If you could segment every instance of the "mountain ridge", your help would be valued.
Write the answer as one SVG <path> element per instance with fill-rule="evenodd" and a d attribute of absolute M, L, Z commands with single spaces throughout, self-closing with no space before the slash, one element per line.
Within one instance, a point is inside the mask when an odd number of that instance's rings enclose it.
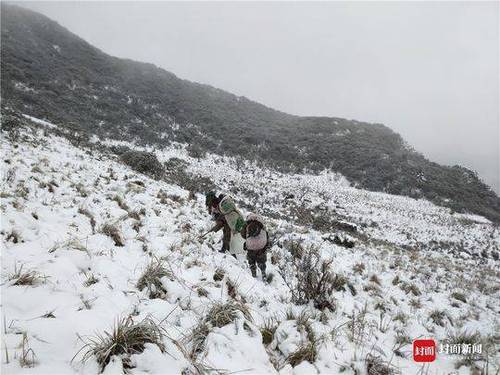
<path fill-rule="evenodd" d="M 308 170 L 317 172 L 326 169 L 341 173 L 354 185 L 369 190 L 426 199 L 460 212 L 473 212 L 500 223 L 500 199 L 474 172 L 459 166 L 447 167 L 431 162 L 408 146 L 401 136 L 384 125 L 324 116 L 297 116 L 278 111 L 248 99 L 205 84 L 190 82 L 152 64 L 110 56 L 45 16 L 24 8 L 2 3 L 2 106 L 72 127 L 87 134 L 160 146 L 166 145 L 173 141 L 187 143 L 193 155 L 201 155 L 206 151 L 251 159 L 288 171 Z"/>

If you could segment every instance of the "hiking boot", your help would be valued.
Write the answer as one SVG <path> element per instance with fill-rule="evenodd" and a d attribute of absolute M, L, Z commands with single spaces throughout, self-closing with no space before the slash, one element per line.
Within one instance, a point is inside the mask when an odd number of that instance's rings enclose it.
<path fill-rule="evenodd" d="M 265 265 L 259 265 L 259 268 L 261 272 L 261 275 L 262 281 L 266 282 L 267 278 L 266 273 L 266 269 Z"/>

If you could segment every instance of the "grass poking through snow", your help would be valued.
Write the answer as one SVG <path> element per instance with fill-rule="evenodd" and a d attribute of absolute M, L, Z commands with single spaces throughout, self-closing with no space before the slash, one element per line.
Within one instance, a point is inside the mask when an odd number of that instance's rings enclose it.
<path fill-rule="evenodd" d="M 135 323 L 130 315 L 117 321 L 111 332 L 107 332 L 83 339 L 84 345 L 73 359 L 81 352 L 84 351 L 82 359 L 82 363 L 86 361 L 93 356 L 100 366 L 100 371 L 102 372 L 113 356 L 121 356 L 124 368 L 130 368 L 129 359 L 130 355 L 144 352 L 146 343 L 155 344 L 163 354 L 166 350 L 163 340 L 165 336 L 164 331 L 155 321 L 148 317 L 139 322 Z"/>
<path fill-rule="evenodd" d="M 145 270 L 139 279 L 137 283 L 137 288 L 141 291 L 147 288 L 150 298 L 164 298 L 167 292 L 161 281 L 162 277 L 172 278 L 172 274 L 170 272 L 167 268 L 164 260 L 160 258 L 153 258 L 147 266 Z"/>
<path fill-rule="evenodd" d="M 10 285 L 25 286 L 32 286 L 37 285 L 46 281 L 47 277 L 34 270 L 30 270 L 24 271 L 23 269 L 24 265 L 21 265 L 18 269 L 16 265 L 13 273 L 8 276 L 8 280 L 14 282 Z"/>
<path fill-rule="evenodd" d="M 106 223 L 101 227 L 100 232 L 106 235 L 111 238 L 114 242 L 116 246 L 122 247 L 125 245 L 123 237 L 120 231 L 117 227 L 117 226 L 112 224 Z"/>
<path fill-rule="evenodd" d="M 243 303 L 233 301 L 229 301 L 225 303 L 214 303 L 210 309 L 207 314 L 206 319 L 213 327 L 222 327 L 236 320 L 239 312 L 243 314 L 243 315 L 247 320 L 251 321 L 252 319 L 250 312 L 247 307 Z"/>

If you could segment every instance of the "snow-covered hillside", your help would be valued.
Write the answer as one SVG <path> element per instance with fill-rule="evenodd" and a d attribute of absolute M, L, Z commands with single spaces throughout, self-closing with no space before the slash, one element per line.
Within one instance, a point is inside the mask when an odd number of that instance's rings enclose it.
<path fill-rule="evenodd" d="M 175 157 L 185 161 L 188 174 L 210 178 L 220 190 L 232 193 L 246 214 L 251 207 L 264 215 L 275 241 L 268 255 L 268 280 L 253 279 L 243 256 L 238 259 L 218 253 L 220 234 L 211 235 L 203 242 L 197 237 L 211 226 L 202 194 L 192 194 L 179 186 L 136 173 L 111 155 L 77 148 L 64 139 L 50 134 L 51 124 L 36 121 L 15 140 L 3 133 L 1 210 L 2 258 L 2 368 L 5 373 L 53 374 L 104 373 L 161 374 L 217 373 L 280 374 L 438 374 L 499 373 L 500 359 L 497 350 L 499 326 L 499 266 L 500 229 L 482 217 L 458 214 L 424 201 L 355 189 L 341 176 L 325 173 L 318 176 L 280 174 L 244 161 L 210 155 L 201 159 L 190 158 L 181 144 L 155 153 L 161 162 Z M 337 280 L 333 294 L 326 297 L 332 306 L 321 311 L 310 304 L 296 305 L 283 277 L 289 273 L 295 250 L 308 251 L 312 246 L 324 260 L 331 260 L 330 270 Z M 99 363 L 91 344 L 121 323 L 157 328 L 157 344 L 147 343 L 133 355 L 114 356 L 108 363 Z M 473 361 L 441 352 L 432 364 L 419 364 L 412 360 L 412 340 L 431 337 L 441 344 L 482 344 L 482 351 Z M 153 270 L 160 271 L 159 283 L 143 278 Z M 354 247 L 341 246 L 334 236 L 354 242 Z"/>

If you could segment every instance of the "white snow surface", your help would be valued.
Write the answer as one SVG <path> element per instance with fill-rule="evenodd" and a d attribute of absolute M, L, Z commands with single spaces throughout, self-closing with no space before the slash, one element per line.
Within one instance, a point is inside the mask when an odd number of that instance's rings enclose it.
<path fill-rule="evenodd" d="M 2 257 L 2 371 L 11 374 L 98 374 L 99 366 L 94 356 L 82 363 L 82 339 L 110 332 L 118 319 L 131 315 L 135 322 L 150 316 L 164 327 L 166 354 L 150 343 L 142 353 L 132 355 L 130 374 L 167 374 L 196 373 L 191 359 L 178 346 L 215 303 L 230 301 L 228 282 L 237 286 L 237 300 L 247 305 L 253 319 L 240 316 L 232 323 L 219 328 L 213 326 L 206 338 L 204 351 L 197 358 L 207 372 L 258 374 L 367 374 L 367 358 L 375 356 L 400 374 L 471 374 L 470 366 L 455 367 L 459 359 L 439 353 L 436 361 L 425 366 L 413 361 L 411 339 L 432 338 L 440 342 L 453 333 L 478 331 L 485 338 L 499 332 L 499 297 L 498 260 L 479 254 L 500 249 L 500 228 L 482 217 L 452 213 L 427 201 L 365 191 L 351 187 L 344 177 L 327 171 L 319 175 L 288 175 L 261 168 L 254 163 L 209 154 L 200 160 L 189 157 L 183 145 L 176 144 L 155 153 L 162 162 L 174 157 L 187 161 L 189 173 L 211 178 L 219 188 L 260 209 L 270 229 L 284 234 L 268 253 L 268 273 L 274 276 L 270 283 L 251 276 L 244 256 L 234 257 L 218 253 L 221 234 L 210 234 L 204 243 L 196 238 L 212 225 L 205 209 L 202 193 L 189 200 L 189 192 L 177 185 L 151 179 L 135 172 L 112 157 L 75 148 L 67 140 L 47 134 L 35 127 L 23 141 L 12 142 L 2 135 L 1 253 Z M 345 276 L 356 290 L 355 296 L 348 290 L 335 292 L 336 311 L 317 311 L 312 305 L 298 306 L 291 303 L 289 290 L 271 260 L 271 255 L 287 251 L 282 242 L 291 238 L 319 247 L 324 257 L 334 259 L 335 272 Z M 286 194 L 293 194 L 305 207 L 330 210 L 359 228 L 355 248 L 344 248 L 325 240 L 325 234 L 286 219 Z M 164 257 L 174 277 L 162 279 L 167 297 L 151 299 L 146 291 L 139 291 L 136 283 L 152 257 Z M 315 337 L 322 337 L 314 363 L 304 361 L 292 368 L 287 358 L 308 340 L 297 316 L 306 313 Z M 43 277 L 35 285 L 19 286 L 11 275 L 20 269 L 37 271 Z M 123 236 L 125 246 L 116 246 L 114 241 L 99 230 L 106 223 L 117 225 Z M 263 345 L 260 327 L 269 319 L 276 319 L 276 331 L 271 344 Z M 21 365 L 23 335 L 35 356 L 33 367 Z M 113 357 L 103 373 L 116 374 L 125 372 L 120 357 Z M 118 205 L 115 197 L 121 197 L 131 212 L 145 209 L 139 221 Z M 403 291 L 395 278 L 418 287 L 419 296 Z M 493 353 L 489 363 L 491 374 L 499 370 L 499 353 Z M 429 316 L 437 310 L 446 312 L 441 326 Z M 462 292 L 467 299 L 465 303 L 452 298 L 452 292 Z M 224 269 L 224 280 L 213 281 L 216 269 Z M 461 245 L 462 252 L 449 252 L 446 244 Z M 85 284 L 91 273 L 99 280 L 92 285 Z M 84 211 L 95 217 L 95 231 Z M 53 126 L 45 121 L 31 118 L 37 124 Z M 410 341 L 397 344 L 397 338 L 408 337 Z M 158 192 L 163 191 L 169 198 L 159 199 Z"/>

